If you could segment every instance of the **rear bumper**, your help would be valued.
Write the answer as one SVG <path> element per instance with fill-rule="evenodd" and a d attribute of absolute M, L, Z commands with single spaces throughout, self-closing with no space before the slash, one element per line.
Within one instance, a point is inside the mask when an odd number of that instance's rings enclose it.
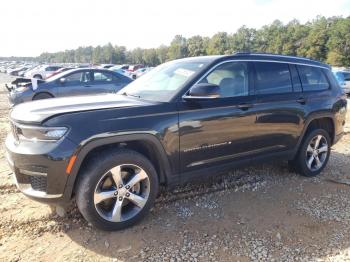
<path fill-rule="evenodd" d="M 6 156 L 8 163 L 12 170 L 15 183 L 17 187 L 22 193 L 30 198 L 40 202 L 52 204 L 63 204 L 70 201 L 70 196 L 64 194 L 68 176 L 65 171 L 69 160 L 70 155 L 74 152 L 75 146 L 70 140 L 66 139 L 58 143 L 42 142 L 24 142 L 17 145 L 11 133 L 6 140 Z"/>

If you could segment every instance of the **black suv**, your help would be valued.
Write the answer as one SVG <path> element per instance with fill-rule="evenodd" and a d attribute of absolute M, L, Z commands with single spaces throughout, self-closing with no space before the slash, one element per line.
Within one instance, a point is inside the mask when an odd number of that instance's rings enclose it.
<path fill-rule="evenodd" d="M 307 59 L 280 55 L 238 53 L 230 56 L 215 56 L 190 58 L 173 61 L 161 65 L 123 89 L 117 94 L 50 99 L 21 104 L 11 112 L 12 133 L 7 137 L 6 144 L 8 161 L 13 168 L 18 188 L 26 195 L 36 200 L 57 205 L 63 205 L 75 197 L 80 212 L 94 226 L 107 230 L 121 229 L 131 225 L 144 217 L 154 202 L 160 186 L 173 186 L 210 174 L 214 175 L 237 166 L 270 159 L 287 160 L 302 175 L 310 177 L 317 175 L 323 170 L 329 158 L 331 146 L 338 141 L 343 132 L 347 101 L 328 65 Z"/>

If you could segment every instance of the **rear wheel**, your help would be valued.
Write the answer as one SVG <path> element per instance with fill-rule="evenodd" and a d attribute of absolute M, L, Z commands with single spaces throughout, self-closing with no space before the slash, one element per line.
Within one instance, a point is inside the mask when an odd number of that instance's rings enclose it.
<path fill-rule="evenodd" d="M 136 152 L 128 150 L 119 150 L 115 151 L 107 151 L 92 159 L 79 176 L 78 186 L 76 192 L 77 205 L 80 211 L 86 220 L 96 227 L 105 230 L 119 230 L 135 224 L 145 216 L 154 202 L 158 191 L 158 177 L 154 168 L 150 161 L 140 154 Z"/>
<path fill-rule="evenodd" d="M 40 79 L 40 80 L 43 79 L 41 75 L 34 75 L 33 78 Z"/>
<path fill-rule="evenodd" d="M 321 129 L 316 129 L 309 133 L 305 138 L 301 146 L 297 156 L 293 163 L 297 172 L 304 176 L 311 177 L 318 175 L 323 170 L 327 163 L 329 159 L 330 153 L 330 149 L 331 141 L 329 135 L 325 130 Z"/>

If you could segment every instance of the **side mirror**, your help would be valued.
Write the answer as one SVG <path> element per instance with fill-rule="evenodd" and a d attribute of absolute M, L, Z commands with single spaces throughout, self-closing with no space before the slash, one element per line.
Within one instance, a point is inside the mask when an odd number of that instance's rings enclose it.
<path fill-rule="evenodd" d="M 212 99 L 220 97 L 220 89 L 218 85 L 206 83 L 201 83 L 193 86 L 189 91 L 183 98 L 186 100 L 191 100 L 208 99 Z"/>
<path fill-rule="evenodd" d="M 66 82 L 66 78 L 60 78 L 59 81 L 62 85 L 63 84 Z"/>

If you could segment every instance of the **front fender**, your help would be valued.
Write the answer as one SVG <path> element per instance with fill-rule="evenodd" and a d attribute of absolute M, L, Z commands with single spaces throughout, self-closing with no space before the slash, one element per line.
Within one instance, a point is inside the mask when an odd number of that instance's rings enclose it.
<path fill-rule="evenodd" d="M 78 147 L 74 154 L 77 157 L 73 167 L 69 175 L 65 189 L 64 197 L 71 198 L 74 187 L 75 182 L 81 166 L 88 153 L 94 149 L 101 146 L 118 143 L 132 141 L 144 141 L 149 143 L 153 146 L 156 151 L 157 157 L 161 162 L 162 171 L 160 175 L 161 180 L 168 181 L 171 171 L 169 160 L 161 143 L 157 138 L 154 133 L 150 132 L 146 133 L 128 133 L 125 132 L 121 133 L 110 133 L 100 134 L 90 138 L 82 142 Z"/>

